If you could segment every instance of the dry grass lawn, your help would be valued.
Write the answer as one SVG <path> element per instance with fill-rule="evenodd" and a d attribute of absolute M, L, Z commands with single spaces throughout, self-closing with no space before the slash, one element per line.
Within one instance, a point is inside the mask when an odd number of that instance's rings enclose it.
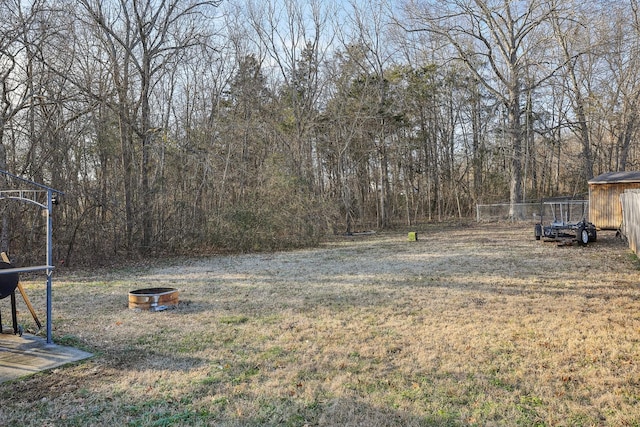
<path fill-rule="evenodd" d="M 0 385 L 0 425 L 63 426 L 192 426 L 286 426 L 577 425 L 640 425 L 640 288 L 638 260 L 613 234 L 600 233 L 598 242 L 585 247 L 557 245 L 533 240 L 533 226 L 474 226 L 425 226 L 419 229 L 419 242 L 408 242 L 404 232 L 336 239 L 316 249 L 270 254 L 256 254 L 167 261 L 154 266 L 87 273 L 57 272 L 54 281 L 54 340 L 60 344 L 73 345 L 95 353 L 94 359 Z M 176 309 L 154 313 L 127 309 L 127 294 L 130 290 L 160 286 L 179 287 L 181 304 Z M 25 284 L 31 299 L 44 311 L 44 287 L 41 281 Z M 19 315 L 25 327 L 33 323 L 26 308 Z"/>

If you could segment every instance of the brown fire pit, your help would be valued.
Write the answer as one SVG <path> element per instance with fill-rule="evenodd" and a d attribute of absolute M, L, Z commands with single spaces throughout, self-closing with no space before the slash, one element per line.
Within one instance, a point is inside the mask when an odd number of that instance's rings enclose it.
<path fill-rule="evenodd" d="M 159 311 L 174 307 L 178 304 L 178 290 L 174 288 L 149 288 L 145 289 L 140 289 L 129 292 L 128 300 L 130 309 L 136 309 L 152 311 Z"/>

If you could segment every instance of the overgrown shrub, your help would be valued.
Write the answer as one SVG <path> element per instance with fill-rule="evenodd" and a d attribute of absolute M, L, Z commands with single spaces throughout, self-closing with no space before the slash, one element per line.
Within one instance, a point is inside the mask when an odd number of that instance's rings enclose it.
<path fill-rule="evenodd" d="M 261 186 L 252 191 L 245 201 L 228 207 L 219 216 L 217 229 L 211 232 L 213 245 L 230 250 L 243 251 L 260 251 L 288 249 L 315 245 L 328 230 L 327 212 L 332 212 L 332 208 L 309 190 L 305 183 L 297 178 L 278 173 L 269 176 Z"/>

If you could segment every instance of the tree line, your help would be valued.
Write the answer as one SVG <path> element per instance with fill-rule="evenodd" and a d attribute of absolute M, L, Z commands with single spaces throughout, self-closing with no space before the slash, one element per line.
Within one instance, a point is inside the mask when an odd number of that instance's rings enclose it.
<path fill-rule="evenodd" d="M 0 5 L 0 169 L 65 191 L 54 211 L 55 259 L 75 263 L 161 253 L 200 253 L 281 249 L 315 244 L 327 233 L 347 233 L 472 215 L 477 204 L 509 201 L 513 205 L 550 196 L 584 194 L 588 179 L 601 172 L 637 169 L 640 90 L 640 24 L 637 0 L 584 2 L 552 0 L 389 0 L 344 2 L 280 0 L 5 0 Z M 2 201 L 2 248 L 26 259 L 41 256 L 44 221 L 32 207 Z M 2 179 L 4 189 L 17 185 Z"/>

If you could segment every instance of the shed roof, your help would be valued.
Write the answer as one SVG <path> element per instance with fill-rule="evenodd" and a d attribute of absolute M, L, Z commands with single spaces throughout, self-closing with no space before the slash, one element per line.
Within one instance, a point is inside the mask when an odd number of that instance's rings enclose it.
<path fill-rule="evenodd" d="M 601 184 L 624 183 L 640 183 L 640 171 L 623 171 L 621 172 L 607 172 L 595 177 L 588 181 L 588 184 Z"/>

